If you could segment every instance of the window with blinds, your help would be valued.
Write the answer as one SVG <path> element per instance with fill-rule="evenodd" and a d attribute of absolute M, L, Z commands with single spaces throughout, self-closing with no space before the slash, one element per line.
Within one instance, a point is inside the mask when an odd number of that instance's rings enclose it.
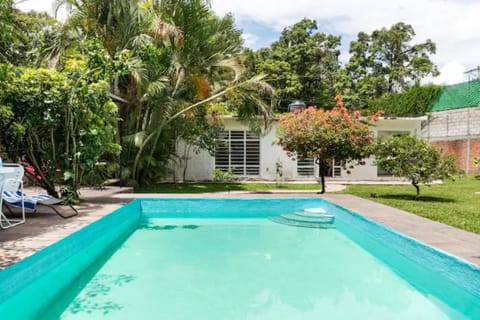
<path fill-rule="evenodd" d="M 315 177 L 315 163 L 314 159 L 309 157 L 302 160 L 297 160 L 297 177 Z M 341 170 L 342 166 L 340 161 L 333 161 L 328 163 L 329 168 L 325 176 L 334 177 L 341 177 Z"/>
<path fill-rule="evenodd" d="M 315 172 L 315 166 L 314 159 L 310 157 L 300 160 L 299 158 L 297 161 L 297 176 L 302 177 L 313 177 Z"/>
<path fill-rule="evenodd" d="M 235 176 L 257 176 L 260 172 L 260 142 L 259 137 L 248 131 L 225 131 L 218 136 L 215 152 L 215 168 L 224 171 L 231 170 Z"/>

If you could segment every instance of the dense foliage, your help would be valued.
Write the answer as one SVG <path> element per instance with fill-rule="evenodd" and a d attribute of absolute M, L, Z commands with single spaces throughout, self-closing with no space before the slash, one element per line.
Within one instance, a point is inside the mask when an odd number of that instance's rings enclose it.
<path fill-rule="evenodd" d="M 378 141 L 374 148 L 374 153 L 377 165 L 395 176 L 407 178 L 416 189 L 416 198 L 418 199 L 420 192 L 419 183 L 429 183 L 436 179 L 451 178 L 459 171 L 455 165 L 455 158 L 451 156 L 446 157 L 442 157 L 440 151 L 426 141 L 417 137 L 408 135 L 400 135 Z"/>
<path fill-rule="evenodd" d="M 0 2 L 0 63 L 9 63 L 12 59 L 12 45 L 19 42 L 21 40 L 21 28 L 14 14 L 13 5 L 13 0 L 4 0 Z"/>
<path fill-rule="evenodd" d="M 13 8 L 13 1 L 7 0 L 0 2 L 0 63 L 6 63 L 16 65 L 32 66 L 41 64 L 42 48 L 47 47 L 53 34 L 53 30 L 58 27 L 57 21 L 45 13 L 30 12 L 26 13 L 20 11 Z"/>
<path fill-rule="evenodd" d="M 267 121 L 270 116 L 270 106 L 261 99 L 274 91 L 270 86 L 262 82 L 262 76 L 247 77 L 238 57 L 242 43 L 240 31 L 235 28 L 233 18 L 229 15 L 217 18 L 206 0 L 157 1 L 125 0 L 95 1 L 67 1 L 73 12 L 50 52 L 64 56 L 72 52 L 82 51 L 82 41 L 64 41 L 74 30 L 79 39 L 95 39 L 96 46 L 86 52 L 89 61 L 94 61 L 90 68 L 104 74 L 112 92 L 127 101 L 120 106 L 123 177 L 131 184 L 157 182 L 160 176 L 154 176 L 151 172 L 160 172 L 172 154 L 173 149 L 168 147 L 177 132 L 173 124 L 183 120 L 188 122 L 190 118 L 181 116 L 196 109 L 205 109 L 207 104 L 219 99 L 233 101 L 239 115 L 253 119 L 252 115 L 263 114 Z"/>
<path fill-rule="evenodd" d="M 47 69 L 12 68 L 4 71 L 4 77 L 0 83 L 0 142 L 11 159 L 18 161 L 24 160 L 31 164 L 41 177 L 40 183 L 51 194 L 56 195 L 55 183 L 63 181 L 74 194 L 86 177 L 94 175 L 97 163 L 102 160 L 114 160 L 120 149 L 115 142 L 116 130 L 117 108 L 107 96 L 108 84 L 103 81 L 91 81 L 82 78 L 85 69 L 81 62 L 71 61 L 69 67 L 63 72 Z"/>
<path fill-rule="evenodd" d="M 415 32 L 412 26 L 401 22 L 395 24 L 389 28 L 376 29 L 370 34 L 359 32 L 357 40 L 350 42 L 350 57 L 348 63 L 342 68 L 339 59 L 340 37 L 324 33 L 318 32 L 319 27 L 315 21 L 306 18 L 284 29 L 279 39 L 272 43 L 270 47 L 253 51 L 248 49 L 243 52 L 245 62 L 253 73 L 261 72 L 269 75 L 269 79 L 277 90 L 279 101 L 279 110 L 284 111 L 293 100 L 302 99 L 309 105 L 317 105 L 329 108 L 333 107 L 330 97 L 340 91 L 348 105 L 356 109 L 367 108 L 367 102 L 388 93 L 398 93 L 418 85 L 422 78 L 429 75 L 436 76 L 439 72 L 429 57 L 436 52 L 435 44 L 430 40 L 418 43 L 413 43 Z"/>
<path fill-rule="evenodd" d="M 335 95 L 335 75 L 340 66 L 338 58 L 340 54 L 339 48 L 340 44 L 340 37 L 319 32 L 317 24 L 314 20 L 304 19 L 293 25 L 283 30 L 279 39 L 271 44 L 270 48 L 261 49 L 250 55 L 249 59 L 254 72 L 268 74 L 270 82 L 277 90 L 277 94 L 280 101 L 280 105 L 284 110 L 293 100 L 302 99 L 310 105 L 319 105 L 327 107 L 334 107 L 331 97 Z"/>
<path fill-rule="evenodd" d="M 424 77 L 430 75 L 437 76 L 438 72 L 436 67 L 430 59 L 430 55 L 436 52 L 436 45 L 429 39 L 422 43 L 412 44 L 415 32 L 411 25 L 400 22 L 388 29 L 384 28 L 373 31 L 370 35 L 360 31 L 357 41 L 352 41 L 350 45 L 350 59 L 346 66 L 339 73 L 337 89 L 343 93 L 346 101 L 356 108 L 364 108 L 368 100 L 379 97 L 386 93 L 401 92 L 418 83 Z"/>
<path fill-rule="evenodd" d="M 344 165 L 347 161 L 360 160 L 369 154 L 369 147 L 373 141 L 373 137 L 369 129 L 368 123 L 361 120 L 359 110 L 351 114 L 344 106 L 340 96 L 336 95 L 336 105 L 332 110 L 327 111 L 310 107 L 303 111 L 296 111 L 283 116 L 280 120 L 277 135 L 278 139 L 277 144 L 283 147 L 289 156 L 295 158 L 301 158 L 311 157 L 315 158 L 318 165 L 322 184 L 322 194 L 325 190 L 324 178 L 327 160 L 334 160 L 341 161 Z M 373 116 L 374 121 L 381 112 Z"/>
<path fill-rule="evenodd" d="M 432 85 L 422 87 L 418 86 L 413 87 L 402 93 L 388 93 L 376 99 L 370 100 L 368 102 L 368 109 L 372 111 L 381 110 L 385 111 L 385 116 L 396 117 L 415 117 L 422 116 L 429 112 L 440 95 L 441 87 Z"/>

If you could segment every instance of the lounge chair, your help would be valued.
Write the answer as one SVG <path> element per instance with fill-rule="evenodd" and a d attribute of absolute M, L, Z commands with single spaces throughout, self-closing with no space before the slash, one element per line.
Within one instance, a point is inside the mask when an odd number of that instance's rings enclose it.
<path fill-rule="evenodd" d="M 78 211 L 71 205 L 66 205 L 72 210 L 64 211 L 57 206 L 64 201 L 47 194 L 27 195 L 23 193 L 23 189 L 19 189 L 17 184 L 17 189 L 13 188 L 5 189 L 2 194 L 3 203 L 9 212 L 13 214 L 13 208 L 21 208 L 23 213 L 25 209 L 34 213 L 37 211 L 37 207 L 42 206 L 50 207 L 55 213 L 63 218 L 69 218 L 78 215 Z M 23 176 L 23 166 L 17 166 L 15 171 L 20 171 L 16 174 Z"/>
<path fill-rule="evenodd" d="M 0 197 L 0 228 L 5 229 L 10 228 L 16 226 L 25 222 L 25 200 L 23 196 L 23 183 L 22 179 L 23 175 L 23 166 L 16 164 L 5 164 L 5 166 L 0 168 L 0 190 L 2 193 L 2 197 Z M 16 192 L 20 190 L 22 195 L 17 199 L 17 208 L 21 208 L 21 219 L 16 219 L 8 218 L 3 211 L 4 205 L 3 207 L 4 201 L 3 192 Z"/>

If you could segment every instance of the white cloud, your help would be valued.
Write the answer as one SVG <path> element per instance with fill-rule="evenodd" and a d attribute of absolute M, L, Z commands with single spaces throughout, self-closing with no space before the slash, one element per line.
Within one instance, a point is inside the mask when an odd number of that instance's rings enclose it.
<path fill-rule="evenodd" d="M 41 12 L 42 11 L 46 12 L 53 16 L 55 15 L 54 0 L 26 0 L 15 4 L 17 8 L 24 11 L 28 11 L 32 10 Z M 67 9 L 63 6 L 58 10 L 57 15 L 57 19 L 64 21 L 67 16 Z"/>
<path fill-rule="evenodd" d="M 440 75 L 434 78 L 430 77 L 424 79 L 423 83 L 432 83 L 440 85 L 448 85 L 466 81 L 468 80 L 465 73 L 466 69 L 463 65 L 456 61 L 452 61 L 444 65 L 440 70 Z"/>
<path fill-rule="evenodd" d="M 249 33 L 243 33 L 242 35 L 244 42 L 244 46 L 249 47 L 255 47 L 257 42 L 258 42 L 259 38 L 259 37 L 253 34 Z"/>

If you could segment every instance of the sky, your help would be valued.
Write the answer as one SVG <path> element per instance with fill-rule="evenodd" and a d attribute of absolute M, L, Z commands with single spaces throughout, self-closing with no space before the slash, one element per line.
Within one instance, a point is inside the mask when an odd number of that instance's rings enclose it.
<path fill-rule="evenodd" d="M 238 27 L 243 30 L 245 46 L 255 49 L 269 46 L 271 42 L 277 40 L 282 30 L 306 17 L 317 21 L 319 31 L 341 36 L 342 40 L 340 60 L 344 63 L 348 61 L 348 50 L 350 41 L 355 40 L 359 31 L 370 33 L 374 30 L 389 27 L 398 22 L 404 22 L 412 25 L 416 33 L 413 43 L 418 43 L 430 39 L 437 45 L 437 53 L 431 57 L 441 73 L 439 77 L 424 79 L 424 83 L 451 84 L 469 80 L 465 72 L 480 65 L 480 18 L 480 0 L 316 0 L 212 0 L 213 9 L 219 15 L 233 13 Z M 16 6 L 21 9 L 52 12 L 52 4 L 55 0 L 26 0 Z"/>

